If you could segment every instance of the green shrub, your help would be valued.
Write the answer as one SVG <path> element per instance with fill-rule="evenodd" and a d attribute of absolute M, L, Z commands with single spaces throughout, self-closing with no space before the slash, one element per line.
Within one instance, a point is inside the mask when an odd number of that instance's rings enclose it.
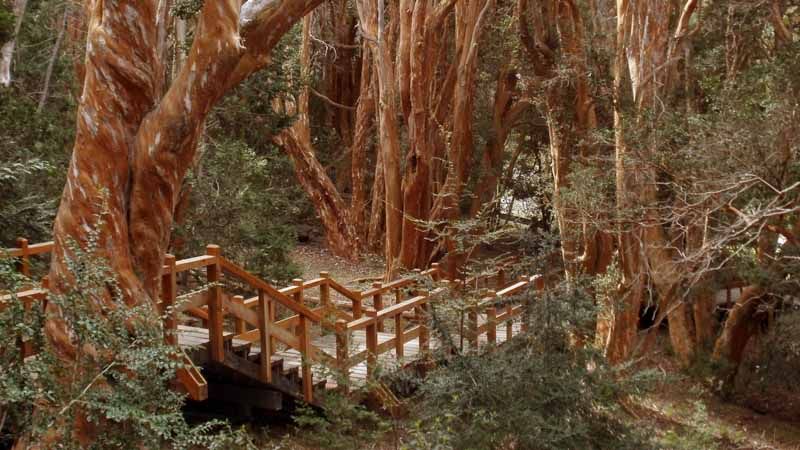
<path fill-rule="evenodd" d="M 618 398 L 637 392 L 647 385 L 645 373 L 622 380 L 618 372 L 605 364 L 602 356 L 592 348 L 573 345 L 577 337 L 588 337 L 594 307 L 591 298 L 584 289 L 563 286 L 543 299 L 533 294 L 524 299 L 529 307 L 529 330 L 498 349 L 481 355 L 474 352 L 461 353 L 444 360 L 443 365 L 422 382 L 416 398 L 420 404 L 412 446 L 419 448 L 487 449 L 492 448 L 559 449 L 649 448 L 651 444 L 617 418 L 616 407 Z"/>
<path fill-rule="evenodd" d="M 60 445 L 66 448 L 78 448 L 74 425 L 79 417 L 83 417 L 103 432 L 95 438 L 92 448 L 129 448 L 134 441 L 142 448 L 238 448 L 250 445 L 245 434 L 233 431 L 225 422 L 210 422 L 194 427 L 186 423 L 181 411 L 185 396 L 169 388 L 181 363 L 181 349 L 165 344 L 160 319 L 149 302 L 131 308 L 124 303 L 109 269 L 93 255 L 94 242 L 86 249 L 72 248 L 73 256 L 66 261 L 75 283 L 65 293 L 49 295 L 50 311 L 60 310 L 60 316 L 70 331 L 76 354 L 71 358 L 60 357 L 43 334 L 44 314 L 38 304 L 27 312 L 23 302 L 13 298 L 0 313 L 0 389 L 0 409 L 5 425 L 0 440 L 7 443 L 22 439 L 38 443 L 46 434 L 55 432 Z M 10 260 L 2 260 L 0 264 L 0 286 L 13 293 L 28 282 L 14 273 Z M 21 336 L 40 350 L 37 355 L 22 364 L 18 340 Z"/>
<path fill-rule="evenodd" d="M 10 40 L 13 35 L 15 24 L 16 19 L 12 11 L 6 6 L 2 3 L 0 3 L 0 45 Z"/>
<path fill-rule="evenodd" d="M 347 450 L 374 445 L 389 429 L 388 423 L 379 415 L 356 402 L 351 398 L 335 392 L 327 392 L 322 400 L 323 408 L 319 410 L 308 406 L 299 407 L 293 421 L 299 426 L 295 435 L 312 448 L 337 449 Z"/>

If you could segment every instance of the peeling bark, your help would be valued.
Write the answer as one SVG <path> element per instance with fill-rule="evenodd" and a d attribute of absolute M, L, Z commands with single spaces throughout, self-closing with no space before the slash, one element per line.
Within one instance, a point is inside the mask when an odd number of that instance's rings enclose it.
<path fill-rule="evenodd" d="M 375 108 L 375 99 L 373 95 L 373 77 L 374 67 L 367 46 L 362 45 L 362 55 L 360 85 L 360 91 L 356 113 L 355 132 L 351 149 L 351 166 L 352 196 L 351 205 L 353 226 L 359 235 L 364 236 L 367 230 L 367 187 L 365 183 L 367 172 L 367 156 L 372 145 L 370 141 L 374 130 Z"/>
<path fill-rule="evenodd" d="M 308 108 L 309 88 L 305 87 L 299 97 L 296 108 L 297 118 L 291 127 L 279 133 L 275 138 L 276 143 L 283 148 L 293 161 L 296 177 L 314 205 L 325 229 L 328 246 L 336 255 L 355 260 L 362 245 L 351 220 L 351 213 L 335 186 L 316 157 L 312 144 Z M 303 42 L 301 52 L 301 61 L 306 71 L 310 65 L 310 16 L 304 19 Z"/>
<path fill-rule="evenodd" d="M 208 111 L 226 92 L 267 62 L 269 52 L 283 34 L 322 0 L 259 2 L 250 0 L 242 6 L 238 0 L 206 2 L 200 12 L 194 42 L 186 63 L 168 89 L 165 77 L 167 3 L 153 0 L 122 0 L 117 2 L 92 2 L 87 11 L 88 29 L 84 86 L 79 106 L 75 144 L 65 187 L 55 222 L 53 258 L 50 273 L 51 289 L 56 292 L 64 291 L 72 281 L 67 263 L 72 241 L 84 248 L 96 232 L 97 257 L 107 260 L 117 280 L 125 301 L 130 305 L 156 302 L 164 255 L 169 241 L 174 211 L 182 181 L 193 159 L 197 140 Z M 68 329 L 55 305 L 48 304 L 47 334 L 56 351 L 65 359 L 74 358 L 75 350 Z"/>

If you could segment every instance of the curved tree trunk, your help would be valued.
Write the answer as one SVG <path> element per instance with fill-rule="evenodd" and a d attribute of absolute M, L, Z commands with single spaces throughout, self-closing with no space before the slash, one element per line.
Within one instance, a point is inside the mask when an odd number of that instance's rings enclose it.
<path fill-rule="evenodd" d="M 250 0 L 243 5 L 237 0 L 207 2 L 200 12 L 194 42 L 186 63 L 165 94 L 164 66 L 168 17 L 167 3 L 153 0 L 123 0 L 116 2 L 93 2 L 88 11 L 89 28 L 83 96 L 79 104 L 76 137 L 66 184 L 55 222 L 53 259 L 50 272 L 51 290 L 63 292 L 73 282 L 68 263 L 72 241 L 85 248 L 89 242 L 95 243 L 96 257 L 107 260 L 128 305 L 156 302 L 165 251 L 169 241 L 174 210 L 181 184 L 194 155 L 195 145 L 208 111 L 224 93 L 266 63 L 269 51 L 297 20 L 319 4 L 322 0 L 259 2 Z M 57 307 L 49 302 L 46 333 L 57 353 L 69 361 L 76 355 L 68 324 L 63 321 Z M 83 430 L 82 439 L 92 440 L 91 430 Z M 96 302 L 109 302 L 110 293 Z M 134 14 L 138 20 L 128 20 Z"/>
<path fill-rule="evenodd" d="M 730 380 L 736 373 L 743 358 L 743 353 L 747 343 L 757 329 L 752 319 L 760 304 L 760 297 L 764 294 L 764 290 L 758 286 L 748 286 L 742 290 L 742 293 L 729 313 L 722 330 L 714 345 L 713 360 L 723 365 L 726 370 L 723 378 Z"/>
<path fill-rule="evenodd" d="M 514 98 L 518 95 L 516 88 L 518 79 L 517 72 L 508 66 L 499 72 L 496 86 L 492 120 L 492 130 L 482 155 L 479 177 L 470 209 L 470 216 L 475 217 L 485 205 L 493 201 L 499 184 L 505 147 L 508 136 L 519 115 L 529 106 L 527 102 Z"/>
<path fill-rule="evenodd" d="M 356 260 L 363 245 L 353 224 L 350 209 L 316 157 L 312 144 L 308 108 L 309 88 L 305 87 L 299 96 L 296 107 L 297 118 L 291 127 L 280 132 L 275 138 L 275 142 L 283 148 L 293 161 L 296 177 L 314 205 L 325 229 L 328 246 L 334 254 L 352 260 Z M 304 20 L 301 54 L 301 63 L 306 72 L 310 67 L 310 33 L 311 19 L 308 15 Z"/>

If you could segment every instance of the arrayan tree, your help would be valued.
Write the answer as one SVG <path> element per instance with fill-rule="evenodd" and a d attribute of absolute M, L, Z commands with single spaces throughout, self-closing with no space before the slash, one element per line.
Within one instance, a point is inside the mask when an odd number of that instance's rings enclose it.
<path fill-rule="evenodd" d="M 159 290 L 159 275 L 170 236 L 174 211 L 183 179 L 192 162 L 207 113 L 220 98 L 251 74 L 268 64 L 270 51 L 287 31 L 322 0 L 251 0 L 242 4 L 237 0 L 206 1 L 198 13 L 193 42 L 182 67 L 171 82 L 167 79 L 168 35 L 173 20 L 167 2 L 151 0 L 124 0 L 116 2 L 92 1 L 86 4 L 88 28 L 84 85 L 78 109 L 76 137 L 66 183 L 54 227 L 55 245 L 50 275 L 53 290 L 61 291 L 71 282 L 67 261 L 71 241 L 84 245 L 98 226 L 98 256 L 106 258 L 115 274 L 125 301 L 130 305 L 156 301 Z M 50 304 L 46 331 L 55 348 L 64 357 L 68 358 L 76 352 L 66 323 L 58 319 L 60 313 Z"/>

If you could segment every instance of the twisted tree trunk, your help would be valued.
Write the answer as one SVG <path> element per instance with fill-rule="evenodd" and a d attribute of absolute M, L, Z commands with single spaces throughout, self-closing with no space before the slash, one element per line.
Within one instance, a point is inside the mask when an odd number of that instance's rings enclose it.
<path fill-rule="evenodd" d="M 73 282 L 68 263 L 71 252 L 70 241 L 85 248 L 88 242 L 95 242 L 97 257 L 107 260 L 127 304 L 155 303 L 159 291 L 160 275 L 181 183 L 194 156 L 195 145 L 209 110 L 225 93 L 267 62 L 269 52 L 293 24 L 322 1 L 316 0 L 267 2 L 251 0 L 242 5 L 238 0 L 206 2 L 199 14 L 194 41 L 185 65 L 165 93 L 165 62 L 168 18 L 167 2 L 153 0 L 123 0 L 116 2 L 93 1 L 88 8 L 89 27 L 83 95 L 79 104 L 75 145 L 54 229 L 55 245 L 50 273 L 51 290 L 62 292 Z M 67 361 L 75 356 L 68 325 L 54 304 L 49 303 L 46 332 L 56 351 Z M 79 433 L 83 441 L 92 441 L 96 430 L 86 429 Z M 98 304 L 110 301 L 110 294 L 97 300 Z"/>

